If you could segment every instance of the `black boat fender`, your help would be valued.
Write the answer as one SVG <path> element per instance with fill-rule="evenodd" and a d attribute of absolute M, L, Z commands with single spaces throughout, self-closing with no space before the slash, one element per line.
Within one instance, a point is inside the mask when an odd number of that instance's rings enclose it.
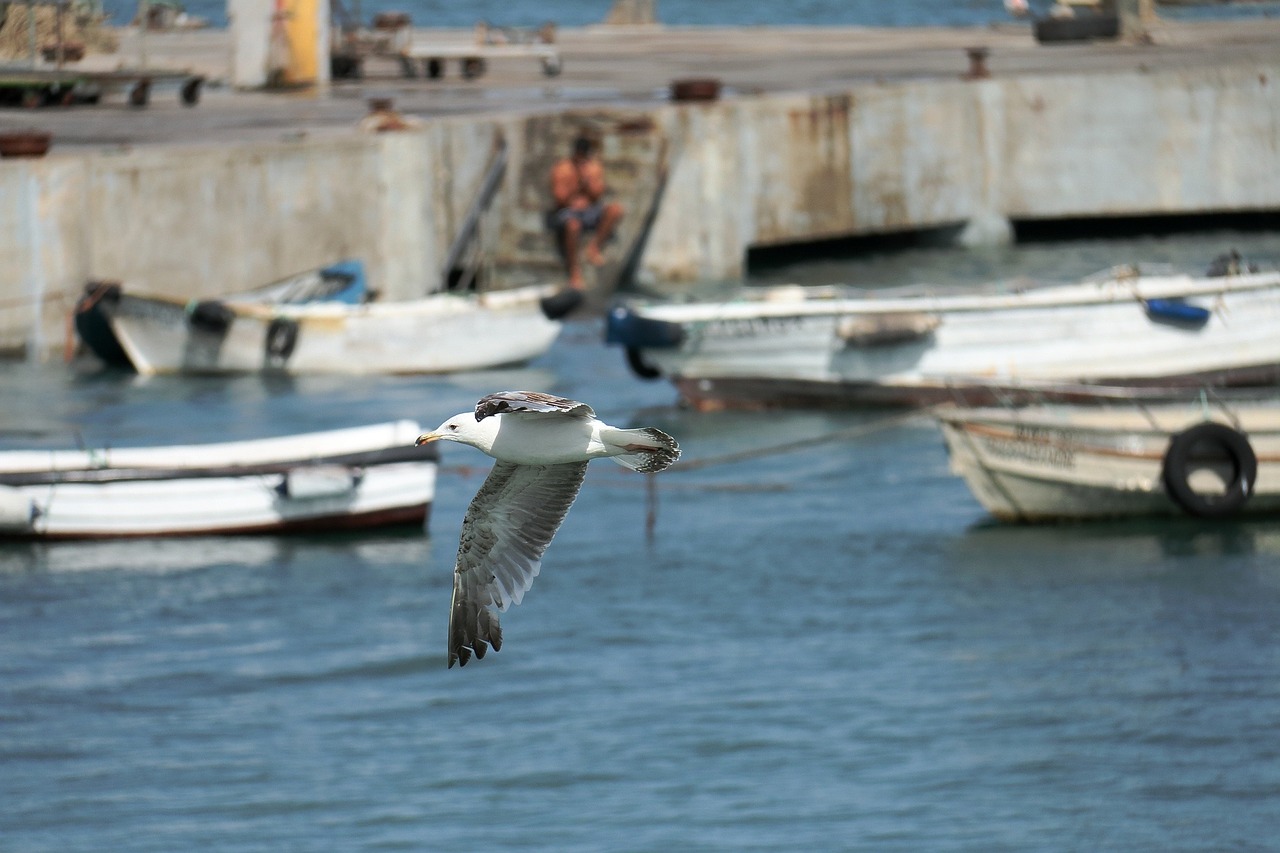
<path fill-rule="evenodd" d="M 234 312 L 229 308 L 217 300 L 207 300 L 196 302 L 188 307 L 188 322 L 194 328 L 220 335 L 225 334 L 235 318 Z"/>
<path fill-rule="evenodd" d="M 293 319 L 282 317 L 277 317 L 272 320 L 267 329 L 265 340 L 265 349 L 267 357 L 269 363 L 281 363 L 287 361 L 295 349 L 299 332 L 298 323 Z"/>
<path fill-rule="evenodd" d="M 562 319 L 578 308 L 584 302 L 584 295 L 580 290 L 569 288 L 564 288 L 551 295 L 540 300 L 540 307 L 545 317 L 553 321 Z"/>
<path fill-rule="evenodd" d="M 1176 505 L 1191 515 L 1204 518 L 1221 518 L 1238 512 L 1251 497 L 1256 484 L 1257 459 L 1246 435 L 1222 423 L 1205 421 L 1172 436 L 1163 459 L 1162 479 L 1166 492 Z M 1203 494 L 1192 489 L 1189 483 L 1190 474 L 1202 466 L 1206 453 L 1221 454 L 1231 463 L 1232 475 L 1223 494 Z"/>
<path fill-rule="evenodd" d="M 626 361 L 629 367 L 637 377 L 646 380 L 653 380 L 662 377 L 659 369 L 646 359 L 638 347 L 626 346 L 625 351 Z"/>

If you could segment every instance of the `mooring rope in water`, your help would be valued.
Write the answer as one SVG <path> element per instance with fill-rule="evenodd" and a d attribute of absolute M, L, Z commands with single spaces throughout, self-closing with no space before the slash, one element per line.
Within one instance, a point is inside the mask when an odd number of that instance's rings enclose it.
<path fill-rule="evenodd" d="M 925 408 L 888 416 L 851 427 L 819 435 L 773 445 L 677 462 L 667 473 L 679 473 L 696 471 L 727 464 L 750 461 L 771 456 L 795 452 L 834 442 L 858 438 L 907 423 L 912 420 L 927 416 L 932 412 L 933 408 Z"/>
<path fill-rule="evenodd" d="M 753 461 L 768 457 L 810 449 L 829 443 L 860 438 L 883 430 L 902 425 L 912 420 L 928 415 L 933 409 L 909 411 L 860 424 L 856 426 L 819 435 L 773 445 L 678 462 L 665 473 L 693 472 L 724 465 Z M 646 503 L 645 536 L 647 542 L 652 543 L 655 536 L 658 513 L 658 493 L 655 474 L 646 476 Z M 743 490 L 758 490 L 765 488 L 764 484 L 756 483 L 749 486 L 738 486 Z"/>

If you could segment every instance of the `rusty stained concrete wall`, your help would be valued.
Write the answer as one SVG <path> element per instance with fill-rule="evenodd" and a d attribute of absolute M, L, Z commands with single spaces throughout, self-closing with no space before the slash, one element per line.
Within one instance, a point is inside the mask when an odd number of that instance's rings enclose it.
<path fill-rule="evenodd" d="M 670 184 L 644 256 L 643 271 L 657 281 L 738 278 L 749 246 L 778 244 L 964 222 L 982 204 L 977 192 L 982 184 L 983 158 L 974 154 L 981 111 L 973 102 L 973 89 L 936 81 L 929 85 L 864 87 L 849 93 L 744 99 L 672 108 L 669 131 L 674 151 Z"/>
<path fill-rule="evenodd" d="M 84 243 L 80 172 L 72 163 L 9 161 L 0 167 L 0 353 L 8 354 L 26 348 L 37 355 L 61 346 L 65 338 L 64 321 L 75 297 L 66 291 L 65 282 L 80 280 Z"/>
<path fill-rule="evenodd" d="M 979 81 L 918 81 L 863 86 L 846 93 L 745 98 L 673 107 L 659 114 L 673 145 L 671 180 L 643 260 L 642 273 L 653 282 L 739 278 L 748 247 L 968 223 L 984 219 L 1045 219 L 1280 209 L 1280 67 L 1233 67 L 1170 73 L 1003 77 Z"/>

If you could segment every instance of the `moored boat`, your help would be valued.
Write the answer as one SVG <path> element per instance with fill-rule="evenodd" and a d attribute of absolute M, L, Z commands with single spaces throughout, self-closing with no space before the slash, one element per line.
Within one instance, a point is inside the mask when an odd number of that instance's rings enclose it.
<path fill-rule="evenodd" d="M 76 325 L 82 339 L 106 362 L 125 362 L 140 374 L 276 372 L 290 374 L 444 373 L 522 363 L 547 352 L 562 328 L 554 307 L 558 289 L 550 284 L 481 292 L 437 292 L 418 299 L 401 301 L 261 298 L 258 293 L 199 302 L 130 293 L 117 286 L 89 291 L 76 308 Z"/>
<path fill-rule="evenodd" d="M 154 447 L 0 451 L 0 538 L 55 539 L 257 533 L 289 533 L 425 523 L 433 497 L 439 454 L 432 448 L 413 445 L 421 430 L 415 422 L 405 420 L 355 428 L 234 442 Z"/>
<path fill-rule="evenodd" d="M 362 262 L 356 260 L 344 261 L 300 273 L 251 291 L 228 297 L 235 302 L 274 305 L 302 304 L 331 301 L 347 304 L 358 304 L 370 298 Z M 143 313 L 151 302 L 147 297 L 124 295 L 121 284 L 111 281 L 95 281 L 88 284 L 73 313 L 77 335 L 94 354 L 106 364 L 122 367 L 133 367 L 130 357 L 117 335 L 114 320 L 122 300 L 126 306 L 123 310 L 132 313 Z M 193 326 L 228 323 L 228 311 L 220 300 L 190 301 L 183 306 L 188 320 Z"/>
<path fill-rule="evenodd" d="M 960 391 L 975 396 L 996 383 L 1187 386 L 1273 384 L 1280 381 L 1280 270 L 1261 270 L 1230 258 L 1202 276 L 1125 265 L 1069 285 L 993 286 L 971 291 L 869 290 L 838 286 L 749 288 L 727 301 L 618 305 L 609 316 L 607 341 L 624 347 L 631 366 L 642 376 L 669 378 L 689 404 L 702 409 L 799 405 L 926 404 L 951 400 Z"/>
<path fill-rule="evenodd" d="M 947 405 L 935 410 L 949 454 L 952 471 L 962 477 L 984 509 L 1004 521 L 1033 522 L 1180 514 L 1211 518 L 1280 512 L 1280 396 L 1252 399 L 1229 395 L 1198 395 L 1176 399 L 1143 399 L 1141 392 L 1120 392 L 1082 404 L 1045 403 L 1022 406 L 974 408 Z"/>

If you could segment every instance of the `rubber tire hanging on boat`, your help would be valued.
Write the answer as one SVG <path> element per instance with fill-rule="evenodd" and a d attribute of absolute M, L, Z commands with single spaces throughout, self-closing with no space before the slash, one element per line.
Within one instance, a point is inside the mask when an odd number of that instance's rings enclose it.
<path fill-rule="evenodd" d="M 1240 432 L 1222 423 L 1205 421 L 1172 436 L 1163 460 L 1162 479 L 1166 492 L 1176 505 L 1191 515 L 1204 518 L 1217 518 L 1231 515 L 1239 511 L 1251 497 L 1255 487 L 1257 472 L 1257 458 L 1246 436 Z M 1207 495 L 1194 491 L 1189 484 L 1190 474 L 1199 467 L 1196 457 L 1205 445 L 1215 446 L 1230 460 L 1233 476 L 1221 495 Z"/>
<path fill-rule="evenodd" d="M 130 89 L 128 95 L 128 102 L 132 107 L 139 108 L 146 107 L 149 102 L 150 93 L 152 82 L 149 78 L 143 77 L 136 82 Z"/>
<path fill-rule="evenodd" d="M 645 359 L 639 348 L 628 346 L 625 350 L 625 355 L 628 366 L 637 377 L 646 380 L 653 380 L 661 377 L 661 371 Z"/>
<path fill-rule="evenodd" d="M 296 346 L 298 334 L 298 325 L 296 321 L 288 318 L 278 317 L 271 321 L 268 327 L 265 338 L 265 350 L 269 363 L 282 363 L 288 360 L 292 354 Z"/>
<path fill-rule="evenodd" d="M 208 300 L 198 302 L 189 309 L 188 322 L 192 327 L 216 334 L 225 334 L 235 318 L 234 312 L 217 300 Z"/>

